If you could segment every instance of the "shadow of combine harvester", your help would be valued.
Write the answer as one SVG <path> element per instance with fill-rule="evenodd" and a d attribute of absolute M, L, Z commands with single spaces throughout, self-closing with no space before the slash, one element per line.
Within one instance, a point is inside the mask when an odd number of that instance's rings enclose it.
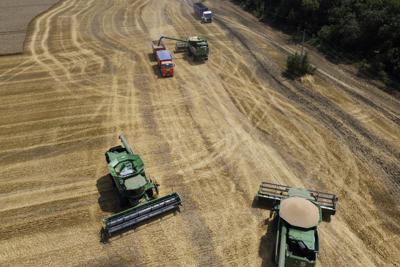
<path fill-rule="evenodd" d="M 99 196 L 98 201 L 100 209 L 104 212 L 118 213 L 124 209 L 120 206 L 122 206 L 120 202 L 119 195 L 112 182 L 112 178 L 108 175 L 104 175 L 97 180 L 96 186 L 99 193 Z"/>

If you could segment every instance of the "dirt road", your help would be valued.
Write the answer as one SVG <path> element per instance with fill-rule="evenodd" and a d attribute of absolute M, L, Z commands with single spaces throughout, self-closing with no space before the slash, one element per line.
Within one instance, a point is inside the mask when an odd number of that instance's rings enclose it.
<path fill-rule="evenodd" d="M 336 193 L 339 198 L 339 210 L 330 223 L 321 223 L 321 250 L 318 266 L 399 266 L 400 258 L 399 186 L 400 168 L 400 102 L 311 54 L 315 64 L 321 63 L 319 74 L 296 82 L 285 79 L 281 74 L 288 49 L 293 49 L 280 33 L 275 33 L 228 1 L 209 1 L 218 18 L 211 24 L 201 24 L 192 14 L 191 1 L 153 0 L 66 0 L 33 21 L 25 45 L 25 55 L 0 57 L 0 266 L 7 266 L 124 265 L 135 266 L 271 266 L 271 237 L 264 224 L 269 212 L 252 207 L 253 198 L 262 180 Z M 118 144 L 117 136 L 123 130 L 136 152 L 143 157 L 148 173 L 161 183 L 161 193 L 179 192 L 184 200 L 182 212 L 169 215 L 113 238 L 109 245 L 100 245 L 98 234 L 101 220 L 115 210 L 116 202 L 107 174 L 104 152 L 110 147 Z M 163 34 L 173 36 L 203 35 L 209 38 L 211 52 L 207 64 L 195 64 L 180 54 L 175 55 L 176 77 L 168 79 L 158 78 L 150 53 L 150 42 Z M 174 42 L 167 42 L 167 46 L 172 50 Z"/>

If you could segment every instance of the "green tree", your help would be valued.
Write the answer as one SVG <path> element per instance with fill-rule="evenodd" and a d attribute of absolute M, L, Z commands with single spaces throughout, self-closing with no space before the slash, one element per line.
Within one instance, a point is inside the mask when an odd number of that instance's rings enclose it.
<path fill-rule="evenodd" d="M 283 25 L 287 28 L 295 30 L 304 29 L 313 37 L 313 43 L 318 44 L 323 51 L 328 51 L 330 55 L 337 51 L 342 55 L 350 55 L 352 59 L 359 63 L 362 70 L 375 77 L 382 77 L 382 80 L 388 80 L 388 73 L 393 78 L 400 79 L 400 0 L 267 0 L 235 0 L 258 16 L 280 22 L 276 25 Z M 296 60 L 292 59 L 291 64 L 297 65 Z"/>
<path fill-rule="evenodd" d="M 306 74 L 313 74 L 315 70 L 315 68 L 311 66 L 309 62 L 307 53 L 302 54 L 298 54 L 296 51 L 296 53 L 288 56 L 287 61 L 287 73 L 295 77 L 300 77 L 305 75 Z"/>

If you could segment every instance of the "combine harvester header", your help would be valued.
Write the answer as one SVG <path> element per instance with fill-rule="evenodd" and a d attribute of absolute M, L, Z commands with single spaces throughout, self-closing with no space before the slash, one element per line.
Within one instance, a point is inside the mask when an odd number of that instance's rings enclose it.
<path fill-rule="evenodd" d="M 312 201 L 316 203 L 321 208 L 323 216 L 328 216 L 336 214 L 336 206 L 337 198 L 334 194 L 305 189 L 299 188 L 293 188 L 283 185 L 275 184 L 266 182 L 262 182 L 262 183 L 256 196 L 260 201 L 263 201 L 268 204 L 275 205 L 279 204 L 282 199 L 286 199 L 290 196 L 294 196 L 296 191 L 301 192 L 308 192 L 310 196 L 306 198 L 308 198 Z M 288 194 L 291 190 L 292 194 Z"/>
<path fill-rule="evenodd" d="M 151 218 L 167 212 L 178 208 L 181 203 L 181 198 L 176 192 L 171 194 L 167 195 L 134 207 L 113 215 L 103 220 L 103 228 L 106 234 L 110 236 L 114 233 L 125 229 L 131 227 Z"/>

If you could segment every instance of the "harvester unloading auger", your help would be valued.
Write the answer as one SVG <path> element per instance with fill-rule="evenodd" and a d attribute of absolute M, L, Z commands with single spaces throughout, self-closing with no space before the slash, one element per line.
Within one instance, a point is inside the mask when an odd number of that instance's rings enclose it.
<path fill-rule="evenodd" d="M 181 199 L 178 193 L 172 193 L 162 197 L 158 197 L 158 184 L 153 180 L 146 177 L 144 170 L 144 164 L 139 155 L 135 154 L 128 144 L 123 134 L 119 136 L 123 146 L 117 146 L 110 149 L 104 154 L 108 165 L 108 169 L 113 183 L 118 191 L 121 206 L 129 205 L 131 207 L 103 220 L 103 227 L 101 231 L 101 241 L 106 242 L 110 236 L 114 233 L 133 226 L 146 220 L 172 210 L 178 209 L 181 204 Z"/>
<path fill-rule="evenodd" d="M 264 203 L 273 208 L 271 215 L 275 214 L 273 222 L 276 222 L 275 233 L 275 248 L 273 256 L 278 267 L 310 267 L 315 266 L 317 255 L 319 251 L 319 239 L 317 227 L 323 218 L 328 219 L 335 214 L 336 210 L 337 197 L 333 194 L 298 188 L 291 188 L 287 186 L 264 182 L 260 186 L 259 190 L 256 196 L 256 200 Z"/>

